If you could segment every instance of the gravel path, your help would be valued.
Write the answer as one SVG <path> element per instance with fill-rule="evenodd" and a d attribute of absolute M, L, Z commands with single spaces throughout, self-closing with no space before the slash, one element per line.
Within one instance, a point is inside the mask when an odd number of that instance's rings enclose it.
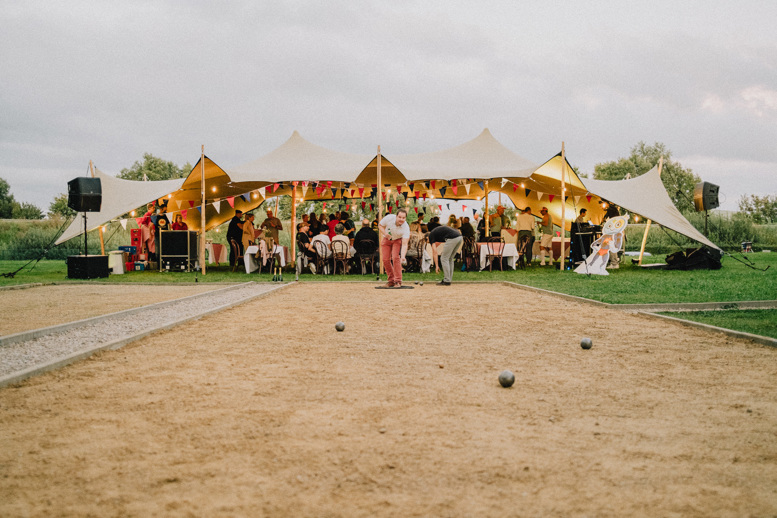
<path fill-rule="evenodd" d="M 111 347 L 116 348 L 128 342 L 157 330 L 169 327 L 207 314 L 216 309 L 246 301 L 285 285 L 248 283 L 238 288 L 223 289 L 191 297 L 171 301 L 160 308 L 158 304 L 127 314 L 121 312 L 96 319 L 98 321 L 64 331 L 56 332 L 32 339 L 0 346 L 0 382 L 16 374 L 53 364 L 67 363 L 80 353 L 85 355 L 97 349 Z"/>

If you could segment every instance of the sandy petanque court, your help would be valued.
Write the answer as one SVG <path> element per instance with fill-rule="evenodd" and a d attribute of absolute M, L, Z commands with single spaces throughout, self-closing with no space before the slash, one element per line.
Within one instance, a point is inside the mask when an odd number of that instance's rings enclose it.
<path fill-rule="evenodd" d="M 777 350 L 640 316 L 599 309 L 498 284 L 428 285 L 410 290 L 374 290 L 372 284 L 310 283 L 289 286 L 268 296 L 152 336 L 125 347 L 0 390 L 0 516 L 764 516 L 777 516 Z M 504 368 L 515 372 L 517 380 L 511 389 L 500 388 L 496 378 Z M 578 346 L 581 336 L 591 336 L 595 346 L 587 352 Z M 345 332 L 335 331 L 336 321 L 345 321 Z"/>

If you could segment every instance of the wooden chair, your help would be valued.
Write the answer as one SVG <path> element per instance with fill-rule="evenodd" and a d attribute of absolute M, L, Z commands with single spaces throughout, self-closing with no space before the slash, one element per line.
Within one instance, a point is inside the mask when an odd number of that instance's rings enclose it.
<path fill-rule="evenodd" d="M 354 243 L 357 254 L 361 267 L 362 275 L 365 275 L 365 267 L 367 263 L 370 263 L 371 273 L 375 274 L 375 269 L 378 253 L 378 246 L 376 242 L 371 240 L 362 240 Z"/>
<path fill-rule="evenodd" d="M 424 251 L 428 242 L 427 237 L 420 237 L 414 244 L 414 255 L 406 255 L 407 263 L 405 271 L 410 272 L 416 272 L 420 273 L 422 269 Z"/>
<path fill-rule="evenodd" d="M 235 263 L 232 267 L 232 272 L 236 271 L 241 259 L 244 259 L 244 255 L 240 254 L 240 248 L 237 243 L 234 239 L 230 239 L 230 244 L 235 258 Z"/>
<path fill-rule="evenodd" d="M 321 241 L 313 241 L 314 249 L 316 253 L 316 267 L 317 273 L 324 274 L 327 266 L 328 252 L 329 252 L 325 243 Z"/>
<path fill-rule="evenodd" d="M 495 260 L 497 261 L 500 270 L 503 270 L 503 262 L 502 264 L 504 245 L 504 240 L 500 237 L 491 237 L 486 242 L 487 250 L 486 261 L 488 262 L 489 270 L 491 272 Z"/>
<path fill-rule="evenodd" d="M 338 264 L 342 265 L 342 273 L 344 274 L 348 273 L 348 263 L 349 259 L 348 254 L 350 248 L 349 243 L 341 241 L 332 241 L 332 258 L 333 274 L 337 273 L 337 268 Z"/>
<path fill-rule="evenodd" d="M 524 270 L 527 263 L 526 258 L 532 253 L 528 249 L 531 241 L 531 237 L 525 235 L 519 238 L 517 247 L 517 251 L 519 255 L 517 262 L 517 267 Z"/>
<path fill-rule="evenodd" d="M 474 235 L 473 237 L 465 237 L 463 243 L 462 251 L 461 252 L 463 261 L 465 264 L 467 271 L 480 271 L 480 252 L 477 243 L 477 239 Z"/>

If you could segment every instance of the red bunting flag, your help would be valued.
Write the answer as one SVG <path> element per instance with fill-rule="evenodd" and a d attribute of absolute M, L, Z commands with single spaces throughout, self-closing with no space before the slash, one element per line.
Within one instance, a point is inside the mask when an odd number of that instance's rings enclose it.
<path fill-rule="evenodd" d="M 234 197 L 227 197 L 227 200 L 229 204 L 233 209 L 234 207 Z M 185 219 L 185 216 L 184 217 Z"/>
<path fill-rule="evenodd" d="M 327 187 L 331 189 L 332 183 L 332 181 L 327 181 Z"/>
<path fill-rule="evenodd" d="M 181 211 L 182 218 L 185 220 L 186 220 L 188 212 L 188 211 L 189 210 L 185 209 Z"/>
<path fill-rule="evenodd" d="M 552 202 L 555 197 L 555 195 L 549 195 L 549 202 L 553 203 Z"/>
<path fill-rule="evenodd" d="M 364 196 L 364 188 L 362 187 L 357 190 L 359 190 L 360 198 L 363 198 Z"/>
<path fill-rule="evenodd" d="M 383 191 L 382 196 L 384 201 L 386 201 L 386 193 L 384 192 Z"/>
<path fill-rule="evenodd" d="M 419 191 L 415 191 L 414 194 L 415 198 L 416 198 L 420 197 L 420 193 Z"/>
<path fill-rule="evenodd" d="M 436 181 L 431 181 L 431 185 L 432 189 L 435 189 L 436 187 Z"/>
<path fill-rule="evenodd" d="M 418 211 L 418 208 L 416 207 L 414 207 L 414 209 L 417 215 Z"/>
<path fill-rule="evenodd" d="M 141 217 L 137 217 L 136 219 L 135 217 L 136 223 L 138 226 L 139 227 L 141 226 L 141 222 L 143 218 Z"/>
<path fill-rule="evenodd" d="M 424 202 L 427 198 L 427 194 L 425 193 L 424 192 L 423 196 Z"/>
<path fill-rule="evenodd" d="M 322 209 L 326 209 L 326 202 L 323 202 L 323 206 Z"/>
<path fill-rule="evenodd" d="M 346 211 L 350 210 L 350 204 L 346 204 L 345 209 L 346 207 Z"/>
<path fill-rule="evenodd" d="M 454 195 L 457 195 L 457 190 L 458 188 L 455 184 L 451 187 L 454 193 Z M 455 180 L 454 181 L 455 183 Z"/>
<path fill-rule="evenodd" d="M 274 183 L 273 186 L 273 192 L 276 192 L 277 191 L 279 187 L 279 183 Z"/>
<path fill-rule="evenodd" d="M 467 206 L 466 205 L 462 205 L 462 210 L 465 211 L 467 210 Z"/>
<path fill-rule="evenodd" d="M 354 196 L 354 191 L 352 188 L 350 191 L 350 197 L 353 198 Z"/>
<path fill-rule="evenodd" d="M 189 201 L 189 205 L 190 207 L 194 207 L 194 201 L 190 200 Z"/>
<path fill-rule="evenodd" d="M 440 212 L 442 209 L 442 205 L 438 205 Z"/>
<path fill-rule="evenodd" d="M 457 180 L 453 179 L 451 183 L 452 187 L 456 187 L 457 185 Z"/>
<path fill-rule="evenodd" d="M 592 196 L 588 195 L 587 194 L 586 198 L 589 203 L 591 202 L 591 200 Z"/>
<path fill-rule="evenodd" d="M 388 209 L 389 213 L 392 213 L 393 207 L 392 208 L 389 204 Z"/>
<path fill-rule="evenodd" d="M 364 210 L 366 205 L 366 202 L 362 201 L 361 204 L 362 210 Z"/>
<path fill-rule="evenodd" d="M 399 200 L 395 200 L 395 203 L 398 209 L 399 206 Z"/>
<path fill-rule="evenodd" d="M 513 184 L 513 188 L 514 192 L 517 191 L 518 185 L 514 183 Z"/>

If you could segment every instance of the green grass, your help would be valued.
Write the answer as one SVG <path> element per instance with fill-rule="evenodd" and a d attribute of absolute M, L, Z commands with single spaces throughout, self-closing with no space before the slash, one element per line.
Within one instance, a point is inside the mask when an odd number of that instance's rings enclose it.
<path fill-rule="evenodd" d="M 760 268 L 773 267 L 764 272 L 753 270 L 730 258 L 724 256 L 722 269 L 714 271 L 674 271 L 644 270 L 627 263 L 618 270 L 610 270 L 610 276 L 587 276 L 536 265 L 523 270 L 513 271 L 455 272 L 453 281 L 509 281 L 614 304 L 747 301 L 745 300 L 777 300 L 777 253 L 756 253 L 747 255 Z M 131 272 L 124 275 L 114 275 L 93 282 L 128 283 L 179 283 L 202 282 L 226 282 L 271 281 L 272 274 L 246 275 L 243 270 L 232 273 L 227 266 L 207 267 L 207 276 L 190 273 Z M 0 277 L 0 286 L 29 283 L 60 283 L 67 282 L 65 261 L 40 261 L 32 271 L 27 268 L 12 278 Z M 300 281 L 374 281 L 375 277 L 370 275 L 317 275 L 305 274 L 300 276 Z M 440 279 L 442 275 L 409 273 L 404 276 L 406 282 L 420 281 L 433 282 Z M 0 273 L 12 271 L 23 265 L 25 261 L 0 261 Z M 283 274 L 286 281 L 294 280 L 294 273 L 288 271 Z M 653 256 L 650 262 L 664 262 L 664 256 Z"/>
<path fill-rule="evenodd" d="M 734 330 L 768 337 L 777 338 L 777 309 L 746 309 L 744 310 L 729 310 L 686 312 L 665 312 L 660 314 Z"/>

